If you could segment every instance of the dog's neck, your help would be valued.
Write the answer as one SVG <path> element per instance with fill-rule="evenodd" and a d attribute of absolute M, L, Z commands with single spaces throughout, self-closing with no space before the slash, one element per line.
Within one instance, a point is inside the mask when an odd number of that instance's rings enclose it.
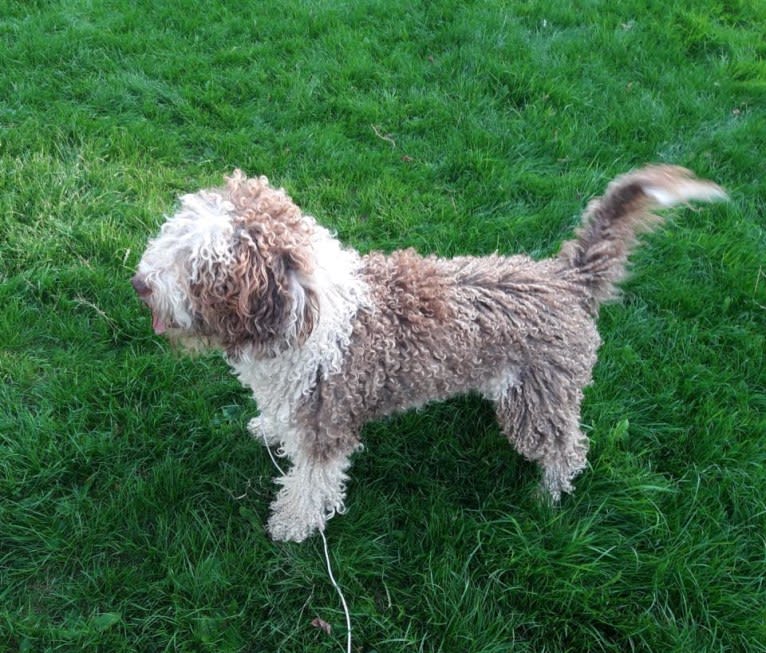
<path fill-rule="evenodd" d="M 369 305 L 368 288 L 359 273 L 361 259 L 355 251 L 346 249 L 324 228 L 317 225 L 312 244 L 315 264 L 311 278 L 306 281 L 318 297 L 319 315 L 314 329 L 302 345 L 289 348 L 270 357 L 264 357 L 245 347 L 237 358 L 228 361 L 242 383 L 251 388 L 261 413 L 286 425 L 290 416 L 295 414 L 294 408 L 315 386 L 318 378 L 326 378 L 339 370 L 351 337 L 355 316 L 360 308 Z"/>

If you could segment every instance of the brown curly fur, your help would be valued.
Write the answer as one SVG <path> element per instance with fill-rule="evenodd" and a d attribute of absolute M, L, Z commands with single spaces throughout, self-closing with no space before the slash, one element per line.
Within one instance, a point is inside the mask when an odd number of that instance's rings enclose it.
<path fill-rule="evenodd" d="M 230 260 L 212 260 L 202 272 L 194 276 L 189 286 L 189 295 L 196 308 L 204 332 L 216 337 L 231 357 L 237 357 L 242 344 L 256 345 L 264 351 L 272 351 L 302 344 L 313 329 L 318 309 L 316 295 L 312 288 L 302 284 L 304 301 L 300 315 L 294 315 L 295 299 L 293 285 L 309 278 L 313 271 L 309 244 L 311 231 L 298 208 L 282 190 L 272 189 L 264 177 L 248 179 L 238 170 L 229 180 L 222 196 L 236 208 Z M 297 322 L 293 337 L 285 338 L 291 318 Z"/>
<path fill-rule="evenodd" d="M 580 406 L 600 341 L 595 322 L 600 304 L 614 295 L 638 236 L 661 221 L 650 209 L 699 199 L 707 201 L 724 197 L 723 190 L 675 166 L 654 166 L 620 177 L 610 184 L 604 196 L 591 202 L 574 239 L 564 243 L 558 255 L 538 262 L 524 256 L 459 257 L 451 259 L 420 255 L 411 249 L 361 256 L 343 247 L 310 217 L 304 215 L 284 191 L 272 189 L 265 178 L 247 179 L 237 171 L 224 189 L 185 197 L 185 204 L 147 249 L 133 283 L 141 298 L 153 309 L 155 325 L 173 325 L 172 332 L 204 336 L 221 345 L 241 380 L 251 387 L 262 414 L 250 428 L 270 444 L 280 444 L 294 466 L 282 479 L 268 528 L 275 539 L 303 540 L 343 506 L 349 456 L 359 445 L 360 427 L 370 419 L 475 390 L 494 403 L 499 427 L 519 452 L 543 467 L 543 486 L 554 500 L 572 489 L 572 479 L 585 467 L 588 444 L 579 427 Z"/>

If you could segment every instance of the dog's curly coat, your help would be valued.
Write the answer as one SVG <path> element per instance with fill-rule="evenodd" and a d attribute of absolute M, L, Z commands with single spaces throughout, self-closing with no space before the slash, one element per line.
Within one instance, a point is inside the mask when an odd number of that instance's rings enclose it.
<path fill-rule="evenodd" d="M 600 304 L 614 294 L 638 234 L 660 221 L 650 210 L 696 199 L 707 201 L 726 197 L 716 184 L 695 179 L 686 169 L 670 166 L 652 166 L 615 179 L 603 197 L 590 202 L 575 239 L 565 242 L 557 256 L 537 262 L 525 256 L 426 258 L 411 250 L 363 255 L 344 247 L 311 217 L 303 214 L 283 190 L 270 187 L 266 177 L 248 179 L 237 170 L 224 188 L 182 196 L 180 208 L 149 244 L 131 283 L 152 312 L 154 330 L 188 345 L 220 347 L 242 383 L 251 388 L 261 413 L 248 427 L 269 446 L 279 446 L 293 466 L 278 482 L 281 486 L 267 527 L 273 539 L 300 541 L 324 525 L 334 513 L 343 511 L 349 457 L 360 445 L 359 432 L 367 420 L 475 390 L 494 403 L 500 428 L 520 453 L 543 467 L 543 486 L 554 500 L 572 489 L 572 480 L 586 465 L 587 441 L 578 424 L 583 388 L 589 384 L 600 341 L 595 322 Z"/>

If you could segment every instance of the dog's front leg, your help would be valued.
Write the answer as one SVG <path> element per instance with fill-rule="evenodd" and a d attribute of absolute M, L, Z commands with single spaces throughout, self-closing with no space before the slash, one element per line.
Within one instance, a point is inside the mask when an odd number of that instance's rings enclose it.
<path fill-rule="evenodd" d="M 287 473 L 275 481 L 282 486 L 271 506 L 272 512 L 267 528 L 273 540 L 301 542 L 317 530 L 323 530 L 326 521 L 336 513 L 344 511 L 345 483 L 348 478 L 345 473 L 349 466 L 349 456 L 338 452 L 321 456 L 299 447 L 295 453 L 287 453 L 294 464 Z"/>

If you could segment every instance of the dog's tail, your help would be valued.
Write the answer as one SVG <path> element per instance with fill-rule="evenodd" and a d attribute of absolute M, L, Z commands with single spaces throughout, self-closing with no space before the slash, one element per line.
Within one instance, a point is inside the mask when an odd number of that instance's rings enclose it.
<path fill-rule="evenodd" d="M 597 313 L 599 304 L 615 296 L 617 283 L 625 276 L 628 256 L 637 244 L 639 233 L 650 231 L 663 220 L 651 210 L 687 203 L 693 200 L 710 201 L 726 199 L 726 193 L 717 185 L 711 182 L 697 179 L 690 171 L 676 166 L 658 165 L 643 168 L 617 178 L 610 183 L 603 197 L 592 200 L 584 213 L 581 226 L 576 233 L 576 238 L 563 243 L 558 256 L 570 272 L 574 272 L 578 281 L 586 290 L 588 307 L 593 314 Z"/>

